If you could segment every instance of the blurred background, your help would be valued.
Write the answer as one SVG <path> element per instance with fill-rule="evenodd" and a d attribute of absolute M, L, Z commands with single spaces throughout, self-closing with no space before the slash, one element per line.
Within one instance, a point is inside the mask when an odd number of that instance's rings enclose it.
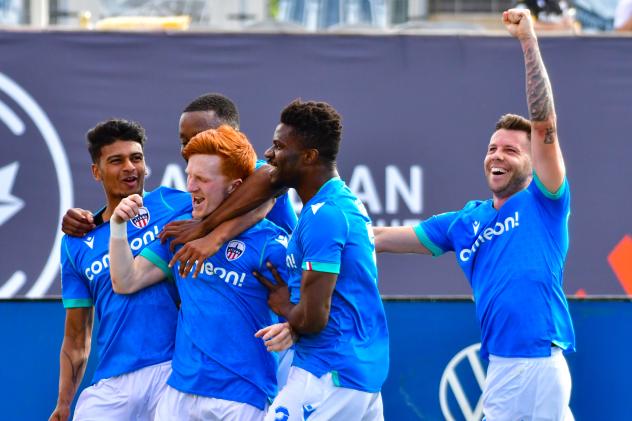
<path fill-rule="evenodd" d="M 91 28 L 103 24 L 103 19 L 126 17 L 165 17 L 188 16 L 187 24 L 164 21 L 160 24 L 172 27 L 187 27 L 200 30 L 242 30 L 248 28 L 278 28 L 311 31 L 351 30 L 392 31 L 416 29 L 442 29 L 493 30 L 500 29 L 496 14 L 513 6 L 530 8 L 541 26 L 557 30 L 609 31 L 613 29 L 618 0 L 371 0 L 0 0 L 0 25 L 23 25 L 33 27 Z M 128 18 L 123 25 L 133 25 Z M 137 26 L 148 23 L 137 20 Z"/>
<path fill-rule="evenodd" d="M 241 127 L 261 155 L 268 146 L 281 109 L 295 98 L 330 101 L 343 116 L 344 132 L 338 163 L 342 177 L 365 204 L 376 225 L 414 224 L 431 215 L 463 207 L 467 200 L 489 198 L 481 163 L 496 119 L 506 112 L 527 115 L 523 59 L 518 42 L 507 35 L 500 21 L 500 12 L 514 6 L 531 9 L 555 96 L 559 132 L 572 193 L 569 254 L 563 282 L 576 328 L 578 353 L 567 356 L 574 383 L 571 404 L 576 420 L 632 420 L 632 357 L 632 155 L 632 0 L 517 1 L 489 0 L 0 0 L 0 338 L 0 397 L 4 420 L 46 420 L 56 403 L 60 347 L 65 313 L 60 301 L 59 250 L 61 217 L 70 206 L 98 210 L 104 203 L 103 190 L 92 178 L 84 133 L 98 122 L 114 116 L 139 121 L 147 131 L 146 157 L 152 173 L 145 186 L 150 189 L 163 185 L 184 189 L 185 180 L 177 130 L 179 114 L 192 99 L 206 92 L 221 92 L 235 101 L 241 113 Z M 391 367 L 383 392 L 386 420 L 451 420 L 480 421 L 482 385 L 479 332 L 470 287 L 450 253 L 437 259 L 407 255 L 378 255 L 380 290 L 385 302 L 391 340 Z M 98 348 L 95 340 L 82 388 L 89 384 Z"/>

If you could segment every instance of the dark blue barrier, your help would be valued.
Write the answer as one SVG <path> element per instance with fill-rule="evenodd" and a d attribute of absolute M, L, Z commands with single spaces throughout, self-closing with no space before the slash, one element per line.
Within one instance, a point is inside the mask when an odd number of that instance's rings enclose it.
<path fill-rule="evenodd" d="M 480 387 L 475 375 L 476 367 L 485 367 L 477 357 L 476 346 L 479 338 L 473 303 L 466 300 L 417 300 L 395 301 L 389 300 L 385 303 L 391 335 L 391 364 L 389 377 L 383 389 L 386 420 L 476 420 Z M 577 334 L 578 354 L 567 356 L 574 381 L 571 406 L 577 420 L 632 420 L 632 400 L 628 397 L 632 386 L 632 359 L 629 351 L 632 347 L 632 300 L 570 301 Z M 46 420 L 55 405 L 58 379 L 58 355 L 63 333 L 64 311 L 58 300 L 41 301 L 0 301 L 0 333 L 4 341 L 0 351 L 0 394 L 3 403 L 2 420 Z M 89 379 L 94 368 L 94 358 L 90 359 L 85 378 Z M 442 413 L 441 380 L 445 373 L 446 380 L 443 396 L 445 404 Z M 460 398 L 456 392 L 460 389 L 464 392 Z"/>

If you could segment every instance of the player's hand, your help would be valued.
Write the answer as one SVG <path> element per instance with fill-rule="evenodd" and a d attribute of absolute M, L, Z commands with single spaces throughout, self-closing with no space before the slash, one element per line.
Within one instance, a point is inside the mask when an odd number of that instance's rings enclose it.
<path fill-rule="evenodd" d="M 188 242 L 181 248 L 175 254 L 169 263 L 169 267 L 173 267 L 176 263 L 180 263 L 178 270 L 181 277 L 186 278 L 194 268 L 193 278 L 197 278 L 204 264 L 204 260 L 213 255 L 220 249 L 223 244 L 212 232 L 204 237 Z"/>
<path fill-rule="evenodd" d="M 170 238 L 172 238 L 170 246 L 170 250 L 173 252 L 178 244 L 183 244 L 203 237 L 207 234 L 204 229 L 203 222 L 200 220 L 189 219 L 191 220 L 180 220 L 171 222 L 164 227 L 158 236 L 163 244 Z"/>
<path fill-rule="evenodd" d="M 68 406 L 60 406 L 58 405 L 53 412 L 49 418 L 49 421 L 66 421 L 69 419 L 70 413 L 70 407 Z"/>
<path fill-rule="evenodd" d="M 510 34 L 522 41 L 528 39 L 536 37 L 533 23 L 529 9 L 509 9 L 503 13 L 502 21 Z"/>
<path fill-rule="evenodd" d="M 65 234 L 76 237 L 83 237 L 88 232 L 96 227 L 94 223 L 93 215 L 90 211 L 79 208 L 72 208 L 67 211 L 62 220 L 62 230 Z"/>
<path fill-rule="evenodd" d="M 263 285 L 269 290 L 268 305 L 276 314 L 284 317 L 287 319 L 292 306 L 290 299 L 288 286 L 281 277 L 277 269 L 270 262 L 266 262 L 266 266 L 273 275 L 275 282 L 273 282 L 265 277 L 257 271 L 253 272 L 253 276 Z"/>
<path fill-rule="evenodd" d="M 112 216 L 113 221 L 117 223 L 121 223 L 129 220 L 135 216 L 139 214 L 139 210 L 143 205 L 143 200 L 141 196 L 137 194 L 133 194 L 123 199 L 122 199 L 115 209 Z"/>
<path fill-rule="evenodd" d="M 295 334 L 288 322 L 284 322 L 271 325 L 259 330 L 255 334 L 254 336 L 262 339 L 268 351 L 273 352 L 277 352 L 285 350 L 291 347 L 298 339 L 298 335 Z"/>

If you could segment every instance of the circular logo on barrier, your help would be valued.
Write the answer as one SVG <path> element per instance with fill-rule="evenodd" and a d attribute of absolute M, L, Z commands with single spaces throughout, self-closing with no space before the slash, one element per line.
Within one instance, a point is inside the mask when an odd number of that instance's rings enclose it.
<path fill-rule="evenodd" d="M 482 394 L 485 381 L 485 367 L 480 357 L 480 343 L 476 343 L 461 350 L 449 361 L 442 375 L 439 390 L 439 396 L 440 404 L 443 415 L 447 421 L 453 421 L 465 419 L 467 421 L 480 421 L 483 415 Z"/>
<path fill-rule="evenodd" d="M 59 265 L 61 233 L 60 222 L 65 212 L 72 204 L 72 180 L 67 158 L 58 134 L 43 110 L 25 90 L 9 77 L 0 72 L 0 242 L 4 261 L 0 269 L 0 299 L 22 295 L 33 298 L 45 296 L 57 276 Z"/>

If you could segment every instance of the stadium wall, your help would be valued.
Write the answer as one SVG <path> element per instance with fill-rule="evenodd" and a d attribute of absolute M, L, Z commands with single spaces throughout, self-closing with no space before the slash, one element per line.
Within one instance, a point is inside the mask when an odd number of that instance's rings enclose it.
<path fill-rule="evenodd" d="M 386 300 L 385 304 L 391 338 L 391 355 L 390 373 L 383 389 L 383 396 L 386 420 L 480 420 L 481 411 L 480 402 L 482 379 L 476 372 L 486 368 L 477 351 L 479 336 L 473 303 L 469 300 L 410 300 Z M 573 381 L 571 407 L 577 421 L 600 420 L 632 420 L 632 401 L 629 396 L 632 385 L 632 359 L 629 351 L 632 347 L 632 300 L 575 300 L 569 302 L 576 329 L 578 353 L 567 356 Z M 38 421 L 47 419 L 56 403 L 60 347 L 63 335 L 64 311 L 59 300 L 34 300 L 0 301 L 0 333 L 4 343 L 0 350 L 0 401 L 2 405 L 2 420 Z M 86 387 L 94 369 L 94 347 L 81 388 Z"/>
<path fill-rule="evenodd" d="M 330 101 L 344 117 L 344 137 L 338 164 L 342 175 L 365 203 L 376 224 L 414 223 L 433 214 L 461 208 L 469 199 L 489 197 L 482 171 L 482 160 L 494 123 L 503 112 L 526 113 L 523 60 L 518 42 L 507 36 L 334 35 L 62 32 L 0 31 L 0 251 L 0 297 L 49 297 L 61 294 L 58 267 L 61 217 L 69 206 L 98 210 L 104 201 L 101 187 L 93 181 L 84 137 L 87 130 L 109 116 L 137 120 L 146 127 L 149 139 L 145 154 L 153 173 L 146 183 L 149 190 L 161 184 L 184 187 L 183 163 L 179 155 L 177 124 L 180 112 L 192 98 L 209 91 L 222 92 L 235 100 L 241 110 L 242 128 L 261 154 L 268 146 L 282 107 L 297 97 Z M 565 276 L 566 293 L 573 295 L 632 295 L 632 170 L 629 122 L 632 108 L 632 38 L 596 37 L 543 37 L 540 42 L 555 94 L 559 131 L 572 191 L 571 244 Z M 388 295 L 463 295 L 471 293 L 453 257 L 386 256 L 379 256 L 381 293 Z"/>

